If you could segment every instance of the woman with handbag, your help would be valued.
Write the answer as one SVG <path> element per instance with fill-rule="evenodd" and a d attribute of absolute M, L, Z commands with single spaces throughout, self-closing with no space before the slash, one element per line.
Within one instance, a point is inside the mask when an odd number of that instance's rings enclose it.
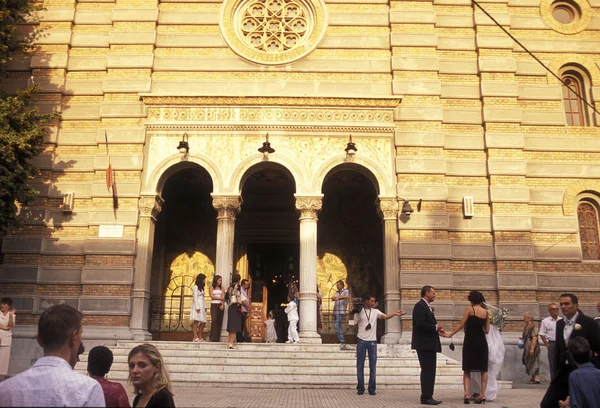
<path fill-rule="evenodd" d="M 524 341 L 523 353 L 522 358 L 522 362 L 525 366 L 527 374 L 531 377 L 528 383 L 531 384 L 540 384 L 539 367 L 539 360 L 540 348 L 538 338 L 539 329 L 533 322 L 533 316 L 527 312 L 523 314 L 524 323 L 524 327 L 522 335 L 520 338 Z"/>
<path fill-rule="evenodd" d="M 236 338 L 236 334 L 242 330 L 242 319 L 241 304 L 243 301 L 239 283 L 240 281 L 240 277 L 239 273 L 233 273 L 231 284 L 225 296 L 226 303 L 228 304 L 228 319 L 227 323 L 228 341 L 228 349 L 237 349 L 234 345 Z"/>

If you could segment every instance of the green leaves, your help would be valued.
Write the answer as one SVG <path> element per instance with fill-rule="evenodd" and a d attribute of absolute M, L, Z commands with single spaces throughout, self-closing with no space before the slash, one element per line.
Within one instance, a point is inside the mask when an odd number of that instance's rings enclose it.
<path fill-rule="evenodd" d="M 27 185 L 28 181 L 38 174 L 38 170 L 28 161 L 43 152 L 44 136 L 47 130 L 42 124 L 54 119 L 57 115 L 41 115 L 36 107 L 31 107 L 31 95 L 37 91 L 37 87 L 30 87 L 12 96 L 5 96 L 0 98 L 0 229 L 5 230 L 10 227 L 21 225 L 16 214 L 18 209 L 17 202 L 21 205 L 27 205 L 32 203 L 36 196 L 36 192 Z"/>

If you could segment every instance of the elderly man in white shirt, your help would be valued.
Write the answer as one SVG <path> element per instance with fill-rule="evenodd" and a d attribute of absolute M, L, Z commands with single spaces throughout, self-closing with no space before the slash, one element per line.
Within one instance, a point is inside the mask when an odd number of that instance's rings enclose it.
<path fill-rule="evenodd" d="M 72 370 L 77 362 L 82 338 L 82 314 L 72 307 L 65 304 L 51 306 L 43 312 L 38 324 L 38 330 L 37 341 L 44 350 L 44 355 L 29 369 L 11 378 L 0 383 L 0 407 L 23 407 L 27 406 L 50 407 L 105 407 L 104 395 L 100 384 L 95 380 Z"/>
<path fill-rule="evenodd" d="M 557 368 L 554 365 L 556 349 L 556 324 L 559 319 L 558 314 L 559 308 L 557 303 L 550 303 L 548 306 L 548 311 L 550 315 L 541 321 L 541 325 L 539 334 L 548 351 L 549 368 L 552 381 L 555 377 Z"/>

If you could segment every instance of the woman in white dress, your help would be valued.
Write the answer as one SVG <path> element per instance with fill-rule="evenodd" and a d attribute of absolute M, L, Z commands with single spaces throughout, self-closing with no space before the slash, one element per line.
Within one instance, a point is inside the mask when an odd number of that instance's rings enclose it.
<path fill-rule="evenodd" d="M 193 323 L 193 327 L 194 337 L 193 342 L 205 342 L 204 337 L 204 328 L 207 320 L 206 317 L 206 308 L 204 296 L 205 292 L 204 289 L 206 278 L 205 274 L 198 274 L 193 290 L 193 302 L 191 308 L 190 319 Z"/>
<path fill-rule="evenodd" d="M 8 297 L 4 297 L 0 302 L 0 376 L 5 377 L 8 372 L 12 341 L 12 328 L 14 327 L 16 319 L 15 316 L 15 310 L 12 306 L 12 299 Z"/>

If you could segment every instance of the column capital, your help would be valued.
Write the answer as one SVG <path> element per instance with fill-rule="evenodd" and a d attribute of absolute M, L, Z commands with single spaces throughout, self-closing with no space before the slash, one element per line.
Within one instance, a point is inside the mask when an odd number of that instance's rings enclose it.
<path fill-rule="evenodd" d="M 318 196 L 296 196 L 296 209 L 300 211 L 301 215 L 300 218 L 316 218 L 318 213 L 322 208 L 322 195 Z"/>
<path fill-rule="evenodd" d="M 156 195 L 154 196 L 141 196 L 139 202 L 139 206 L 140 216 L 145 217 L 150 217 L 156 220 L 156 219 L 162 210 L 162 208 L 164 201 L 160 196 Z"/>
<path fill-rule="evenodd" d="M 379 209 L 380 215 L 384 221 L 387 220 L 396 220 L 399 212 L 399 203 L 397 198 L 385 197 L 379 197 L 376 201 L 378 205 Z"/>
<path fill-rule="evenodd" d="M 241 207 L 241 196 L 220 196 L 212 195 L 213 200 L 212 201 L 213 207 L 217 210 L 218 214 L 217 218 L 234 219 Z"/>

